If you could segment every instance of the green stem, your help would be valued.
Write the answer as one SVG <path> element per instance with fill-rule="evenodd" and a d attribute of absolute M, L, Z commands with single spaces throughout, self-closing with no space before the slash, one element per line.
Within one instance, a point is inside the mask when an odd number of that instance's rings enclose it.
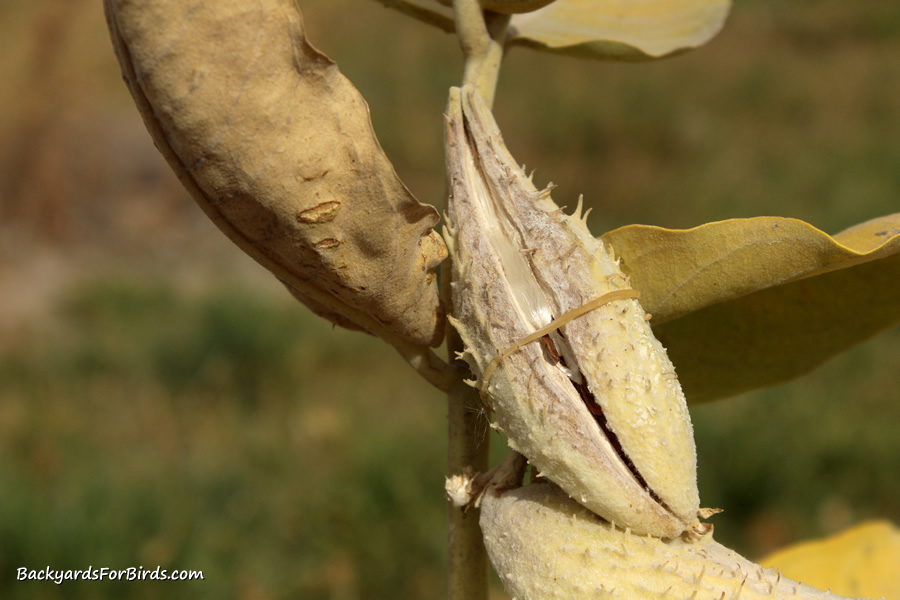
<path fill-rule="evenodd" d="M 454 0 L 455 27 L 464 56 L 463 85 L 471 84 L 476 88 L 488 107 L 492 106 L 497 82 L 504 52 L 506 34 L 511 16 L 482 10 L 478 0 Z"/>

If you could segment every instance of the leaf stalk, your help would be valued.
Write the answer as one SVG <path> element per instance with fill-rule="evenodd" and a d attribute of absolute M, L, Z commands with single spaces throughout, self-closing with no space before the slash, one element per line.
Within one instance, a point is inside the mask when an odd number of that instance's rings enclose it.
<path fill-rule="evenodd" d="M 474 86 L 488 106 L 492 106 L 505 46 L 507 31 L 511 15 L 482 10 L 478 0 L 454 0 L 454 10 L 456 30 L 464 57 L 464 66 L 462 86 L 470 84 Z"/>

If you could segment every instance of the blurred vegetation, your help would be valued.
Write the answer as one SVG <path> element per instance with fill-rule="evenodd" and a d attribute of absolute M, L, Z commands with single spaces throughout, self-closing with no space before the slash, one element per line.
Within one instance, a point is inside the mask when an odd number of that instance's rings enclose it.
<path fill-rule="evenodd" d="M 444 592 L 444 411 L 441 397 L 413 375 L 387 347 L 366 336 L 335 329 L 292 302 L 273 280 L 234 249 L 191 203 L 153 148 L 119 77 L 98 2 L 83 0 L 13 0 L 0 4 L 0 140 L 0 409 L 0 597 L 7 598 L 312 598 L 434 598 Z M 555 181 L 557 202 L 572 205 L 580 192 L 594 209 L 590 223 L 597 233 L 632 221 L 682 228 L 721 218 L 770 214 L 802 218 L 829 232 L 899 209 L 900 192 L 900 4 L 881 2 L 747 0 L 738 2 L 724 32 L 705 48 L 671 59 L 643 65 L 594 63 L 513 50 L 503 73 L 495 109 L 513 154 L 536 169 L 538 182 Z M 840 357 L 799 382 L 694 409 L 703 504 L 727 509 L 715 518 L 717 539 L 753 557 L 802 537 L 821 535 L 876 515 L 900 522 L 899 332 L 894 330 Z M 369 100 L 376 129 L 402 177 L 422 201 L 443 204 L 442 113 L 447 88 L 458 80 L 460 62 L 454 38 L 364 0 L 300 0 L 313 42 L 336 60 Z M 205 581 L 185 583 L 14 582 L 15 569 L 157 566 L 204 570 Z"/>
<path fill-rule="evenodd" d="M 398 368 L 400 361 L 371 338 L 339 331 L 301 311 L 226 287 L 189 299 L 172 287 L 154 282 L 95 282 L 72 290 L 60 308 L 55 327 L 4 356 L 0 369 L 2 447 L 0 475 L 5 492 L 0 499 L 0 572 L 11 573 L 21 565 L 73 569 L 95 566 L 136 566 L 202 569 L 206 580 L 194 583 L 67 583 L 62 586 L 26 583 L 4 591 L 4 597 L 158 597 L 163 586 L 167 596 L 190 598 L 322 597 L 369 597 L 368 589 L 399 598 L 429 598 L 442 578 L 444 434 L 440 394 Z"/>

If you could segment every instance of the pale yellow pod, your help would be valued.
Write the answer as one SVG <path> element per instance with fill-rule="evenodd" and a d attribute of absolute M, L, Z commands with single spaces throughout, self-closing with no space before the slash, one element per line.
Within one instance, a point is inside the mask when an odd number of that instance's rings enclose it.
<path fill-rule="evenodd" d="M 662 537 L 676 537 L 695 519 L 699 504 L 696 480 L 696 451 L 686 402 L 664 349 L 655 339 L 643 311 L 611 250 L 592 237 L 578 211 L 572 217 L 563 213 L 546 192 L 539 192 L 507 151 L 492 116 L 472 88 L 452 91 L 448 110 L 447 153 L 452 194 L 445 236 L 454 255 L 451 321 L 467 346 L 463 357 L 469 362 L 486 402 L 511 445 L 578 502 L 608 520 L 636 531 Z M 598 305 L 537 342 L 519 343 L 558 318 L 591 303 Z"/>
<path fill-rule="evenodd" d="M 554 484 L 541 483 L 507 491 L 500 496 L 489 488 L 482 501 L 480 522 L 491 562 L 509 594 L 517 600 L 630 600 L 643 599 L 704 600 L 734 599 L 747 600 L 837 600 L 844 597 L 812 588 L 782 576 L 777 571 L 763 568 L 716 542 L 711 534 L 700 536 L 688 534 L 669 541 L 641 535 L 612 526 L 570 499 Z"/>
<path fill-rule="evenodd" d="M 438 211 L 415 200 L 399 179 L 375 137 L 365 101 L 334 63 L 307 41 L 301 14 L 294 0 L 214 0 L 104 0 L 107 21 L 125 79 L 154 142 L 202 209 L 230 239 L 287 285 L 291 292 L 316 312 L 344 326 L 366 330 L 398 345 L 433 346 L 441 342 L 444 319 L 434 269 L 446 256 L 446 247 L 432 228 L 438 222 Z"/>

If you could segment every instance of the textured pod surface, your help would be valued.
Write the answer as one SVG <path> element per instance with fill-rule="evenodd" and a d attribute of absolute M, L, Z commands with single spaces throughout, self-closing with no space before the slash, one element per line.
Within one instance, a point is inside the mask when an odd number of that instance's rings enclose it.
<path fill-rule="evenodd" d="M 448 170 L 452 191 L 447 239 L 454 257 L 452 322 L 466 344 L 465 356 L 490 407 L 495 411 L 496 425 L 509 436 L 509 444 L 576 500 L 611 522 L 660 537 L 676 537 L 694 520 L 699 505 L 693 432 L 684 397 L 664 349 L 654 338 L 637 299 L 614 300 L 567 323 L 540 342 L 528 343 L 495 365 L 487 382 L 482 376 L 497 356 L 557 318 L 610 292 L 630 288 L 611 251 L 591 236 L 579 214 L 566 216 L 545 192 L 538 192 L 507 151 L 492 116 L 472 89 L 451 91 L 447 135 Z"/>
<path fill-rule="evenodd" d="M 490 559 L 508 592 L 517 600 L 641 599 L 656 598 L 711 600 L 739 598 L 743 600 L 788 598 L 796 600 L 836 600 L 843 597 L 802 585 L 748 560 L 714 541 L 710 534 L 699 539 L 686 536 L 667 541 L 631 533 L 611 526 L 570 499 L 553 484 L 541 483 L 508 491 L 500 496 L 489 490 L 482 501 L 480 521 Z"/>
<path fill-rule="evenodd" d="M 126 83 L 158 148 L 203 210 L 230 239 L 284 282 L 295 295 L 318 313 L 342 325 L 418 345 L 436 345 L 441 342 L 443 316 L 433 269 L 447 256 L 442 240 L 432 229 L 438 220 L 437 210 L 416 201 L 400 181 L 373 134 L 366 102 L 332 62 L 306 41 L 301 14 L 293 0 L 240 1 L 105 0 L 107 20 Z"/>

